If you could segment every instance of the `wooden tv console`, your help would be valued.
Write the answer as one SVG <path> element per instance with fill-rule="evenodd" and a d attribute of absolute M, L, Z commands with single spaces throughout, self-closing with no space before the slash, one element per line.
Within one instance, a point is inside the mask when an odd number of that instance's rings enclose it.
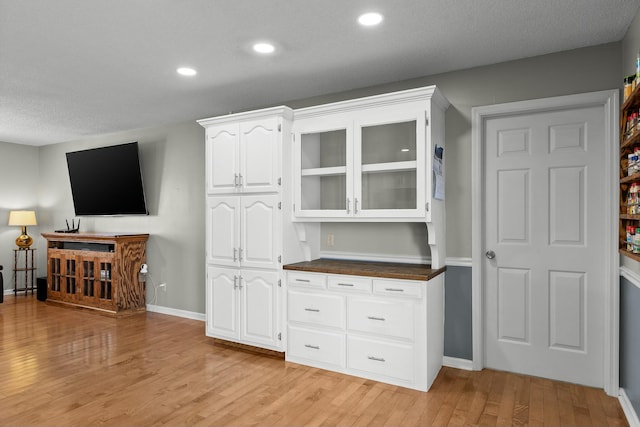
<path fill-rule="evenodd" d="M 108 315 L 119 316 L 146 311 L 145 292 L 145 283 L 139 280 L 139 272 L 142 264 L 146 263 L 146 244 L 149 234 L 125 233 L 41 233 L 47 241 L 47 302 L 71 307 L 92 309 Z"/>

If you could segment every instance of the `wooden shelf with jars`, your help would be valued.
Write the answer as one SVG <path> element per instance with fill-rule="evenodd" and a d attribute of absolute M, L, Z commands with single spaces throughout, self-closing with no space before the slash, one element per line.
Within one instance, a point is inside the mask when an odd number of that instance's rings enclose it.
<path fill-rule="evenodd" d="M 619 253 L 640 262 L 640 213 L 640 83 L 626 98 L 621 106 L 620 123 L 620 188 L 619 235 Z"/>

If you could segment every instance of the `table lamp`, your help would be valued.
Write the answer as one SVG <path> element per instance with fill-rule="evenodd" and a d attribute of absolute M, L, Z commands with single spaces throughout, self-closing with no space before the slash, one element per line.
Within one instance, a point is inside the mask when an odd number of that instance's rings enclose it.
<path fill-rule="evenodd" d="M 33 243 L 33 239 L 27 234 L 27 226 L 37 225 L 35 211 L 10 211 L 8 226 L 22 226 L 21 234 L 16 240 L 16 245 L 21 249 L 28 249 L 31 245 Z"/>

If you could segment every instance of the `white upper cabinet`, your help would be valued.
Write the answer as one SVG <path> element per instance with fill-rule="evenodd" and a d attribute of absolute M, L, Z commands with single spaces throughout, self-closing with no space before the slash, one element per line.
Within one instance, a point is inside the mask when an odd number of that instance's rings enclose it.
<path fill-rule="evenodd" d="M 207 194 L 216 194 L 268 192 L 274 192 L 278 190 L 280 163 L 279 141 L 282 123 L 279 116 L 242 122 L 226 123 L 207 127 L 206 134 Z"/>
<path fill-rule="evenodd" d="M 207 202 L 206 218 L 207 224 L 206 247 L 207 263 L 235 267 L 248 267 L 274 269 L 278 269 L 280 265 L 280 240 L 281 226 L 280 203 L 277 195 L 261 195 L 240 197 L 226 196 L 208 197 Z"/>
<path fill-rule="evenodd" d="M 297 221 L 430 221 L 430 205 L 432 194 L 432 174 L 433 148 L 444 145 L 444 112 L 449 104 L 434 86 L 301 109 L 294 111 L 294 214 Z"/>

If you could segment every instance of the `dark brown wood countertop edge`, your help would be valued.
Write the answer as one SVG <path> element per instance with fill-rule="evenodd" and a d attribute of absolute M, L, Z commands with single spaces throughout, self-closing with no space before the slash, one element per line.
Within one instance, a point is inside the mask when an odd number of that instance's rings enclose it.
<path fill-rule="evenodd" d="M 328 259 L 317 259 L 319 260 L 307 261 L 282 266 L 284 270 L 349 275 L 397 279 L 426 281 L 430 280 L 446 271 L 446 266 L 436 269 L 431 269 L 429 265 L 421 264 L 388 263 L 359 261 L 348 261 Z"/>

